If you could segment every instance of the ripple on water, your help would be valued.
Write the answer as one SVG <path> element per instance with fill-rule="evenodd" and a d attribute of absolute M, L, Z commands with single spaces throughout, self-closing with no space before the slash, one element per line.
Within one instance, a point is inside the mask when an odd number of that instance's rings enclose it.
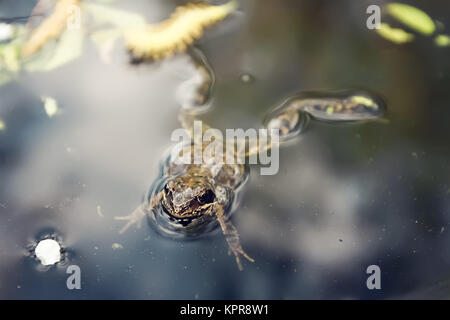
<path fill-rule="evenodd" d="M 150 224 L 160 234 L 174 238 L 181 239 L 193 239 L 209 233 L 216 229 L 219 225 L 214 215 L 203 215 L 193 218 L 186 218 L 184 219 L 176 218 L 167 212 L 163 205 L 158 204 L 151 211 L 147 211 L 147 215 Z M 222 201 L 226 216 L 230 217 L 239 205 L 244 191 L 249 178 L 249 170 L 248 166 L 242 166 L 242 170 L 218 170 L 215 175 L 205 163 L 199 166 L 206 172 L 211 175 L 211 181 L 214 194 L 216 201 Z M 188 164 L 182 165 L 177 164 L 169 151 L 167 157 L 161 162 L 159 176 L 149 189 L 144 207 L 148 207 L 151 200 L 155 198 L 166 186 L 169 181 L 187 174 L 188 169 L 192 169 L 192 165 Z M 233 175 L 225 186 L 224 176 L 225 172 L 232 172 Z M 229 169 L 226 164 L 222 167 Z M 229 181 L 233 181 L 232 185 Z M 237 173 L 239 177 L 235 176 Z"/>
<path fill-rule="evenodd" d="M 33 259 L 36 263 L 36 268 L 40 271 L 46 271 L 53 267 L 53 266 L 62 267 L 67 265 L 69 261 L 69 252 L 65 246 L 61 235 L 57 231 L 45 229 L 40 231 L 38 235 L 31 241 L 27 247 L 27 255 Z"/>

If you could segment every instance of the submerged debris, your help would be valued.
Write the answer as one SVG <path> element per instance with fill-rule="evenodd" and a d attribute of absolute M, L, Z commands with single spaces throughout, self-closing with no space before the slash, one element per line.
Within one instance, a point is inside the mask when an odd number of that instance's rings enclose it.
<path fill-rule="evenodd" d="M 47 96 L 42 96 L 41 99 L 44 104 L 44 108 L 46 113 L 50 118 L 56 115 L 59 111 L 58 103 L 57 102 L 54 98 Z"/>
<path fill-rule="evenodd" d="M 104 217 L 101 206 L 99 205 L 98 204 L 96 208 L 97 214 L 98 216 L 102 218 Z"/>
<path fill-rule="evenodd" d="M 123 245 L 122 245 L 118 243 L 113 243 L 112 245 L 112 249 L 115 250 L 119 249 L 123 249 Z"/>

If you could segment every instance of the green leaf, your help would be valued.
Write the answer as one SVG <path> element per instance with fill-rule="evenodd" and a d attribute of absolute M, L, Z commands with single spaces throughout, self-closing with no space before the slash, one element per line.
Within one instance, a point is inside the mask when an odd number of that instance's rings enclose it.
<path fill-rule="evenodd" d="M 419 9 L 409 5 L 398 3 L 389 3 L 386 8 L 389 14 L 405 25 L 416 31 L 425 35 L 430 35 L 435 32 L 436 27 L 432 19 L 426 13 Z"/>
<path fill-rule="evenodd" d="M 377 33 L 384 38 L 388 40 L 397 44 L 401 44 L 409 42 L 413 40 L 414 39 L 414 35 L 406 32 L 404 30 L 396 28 L 391 28 L 388 24 L 384 23 L 381 23 L 379 29 L 376 29 Z"/>
<path fill-rule="evenodd" d="M 450 36 L 446 35 L 438 35 L 434 40 L 436 45 L 440 47 L 446 47 L 450 46 Z"/>

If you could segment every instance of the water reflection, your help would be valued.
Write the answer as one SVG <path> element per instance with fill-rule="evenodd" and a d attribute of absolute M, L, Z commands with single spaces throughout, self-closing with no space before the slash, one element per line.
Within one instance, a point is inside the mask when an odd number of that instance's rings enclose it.
<path fill-rule="evenodd" d="M 367 124 L 335 126 L 314 122 L 299 143 L 282 149 L 279 175 L 265 178 L 254 172 L 247 196 L 233 216 L 248 254 L 257 261 L 242 272 L 237 271 L 221 237 L 213 233 L 195 241 L 174 241 L 161 236 L 146 226 L 122 235 L 113 217 L 127 214 L 140 204 L 147 188 L 156 177 L 160 156 L 168 146 L 171 132 L 179 127 L 176 117 L 180 106 L 173 94 L 181 83 L 176 59 L 160 64 L 130 67 L 125 53 L 118 49 L 110 66 L 103 65 L 91 47 L 79 61 L 51 73 L 23 76 L 20 81 L 0 88 L 0 116 L 7 129 L 0 131 L 0 151 L 2 186 L 0 190 L 0 298 L 371 298 L 448 296 L 449 238 L 448 228 L 449 192 L 448 93 L 450 64 L 447 53 L 435 51 L 418 41 L 408 47 L 399 47 L 383 41 L 367 31 L 360 19 L 364 8 L 352 1 L 326 4 L 315 2 L 281 1 L 262 4 L 250 0 L 241 6 L 245 17 L 239 29 L 199 44 L 217 74 L 213 108 L 203 116 L 212 126 L 220 128 L 250 127 L 259 125 L 260 116 L 280 99 L 301 90 L 371 87 L 389 100 L 390 125 Z M 36 262 L 24 253 L 30 239 L 41 230 L 50 227 L 62 234 L 64 246 L 76 252 L 69 262 L 80 266 L 83 276 L 82 291 L 75 292 L 65 289 L 66 273 L 56 267 L 46 272 L 36 272 Z M 369 292 L 365 287 L 367 265 L 379 264 L 382 271 L 382 292 Z M 157 3 L 138 2 L 136 8 L 162 19 L 172 2 Z M 56 98 L 63 113 L 49 119 L 39 98 L 43 94 Z M 238 77 L 245 71 L 253 75 L 255 80 L 247 86 Z M 19 5 L 1 2 L 0 7 L 20 14 Z M 437 12 L 443 12 L 441 19 L 447 25 L 445 8 L 436 3 Z M 113 250 L 113 243 L 122 244 L 123 250 Z"/>

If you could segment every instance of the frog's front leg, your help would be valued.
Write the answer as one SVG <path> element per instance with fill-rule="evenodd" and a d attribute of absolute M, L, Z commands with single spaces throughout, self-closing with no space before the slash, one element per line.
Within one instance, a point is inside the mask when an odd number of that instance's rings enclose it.
<path fill-rule="evenodd" d="M 116 221 L 117 220 L 120 220 L 127 221 L 125 225 L 119 232 L 121 234 L 125 232 L 128 228 L 135 224 L 137 225 L 137 228 L 140 228 L 142 220 L 145 216 L 147 211 L 152 210 L 155 206 L 159 204 L 162 198 L 163 194 L 162 190 L 161 192 L 157 194 L 154 198 L 152 198 L 149 205 L 143 204 L 142 204 L 134 210 L 131 214 L 124 216 L 118 216 L 114 217 Z"/>
<path fill-rule="evenodd" d="M 217 204 L 215 208 L 217 218 L 221 227 L 223 233 L 229 246 L 229 248 L 234 255 L 239 269 L 242 272 L 243 268 L 241 261 L 240 256 L 242 256 L 251 262 L 254 262 L 254 260 L 246 254 L 242 247 L 240 243 L 239 236 L 238 232 L 234 225 L 230 221 L 226 221 L 226 219 L 223 208 L 220 204 Z"/>

